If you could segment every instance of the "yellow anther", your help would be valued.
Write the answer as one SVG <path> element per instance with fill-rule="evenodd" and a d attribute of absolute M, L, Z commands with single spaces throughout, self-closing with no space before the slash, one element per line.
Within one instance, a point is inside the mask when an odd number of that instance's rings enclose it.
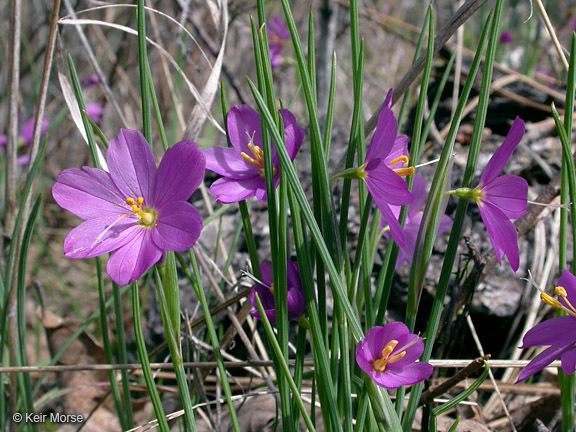
<path fill-rule="evenodd" d="M 262 168 L 258 162 L 254 159 L 244 152 L 242 152 L 241 155 L 245 160 L 255 166 L 260 169 Z"/>
<path fill-rule="evenodd" d="M 142 210 L 136 205 L 132 205 L 132 212 L 136 214 Z"/>
<path fill-rule="evenodd" d="M 274 294 L 274 285 L 273 282 L 270 286 L 270 291 L 272 294 L 273 296 Z"/>
<path fill-rule="evenodd" d="M 138 207 L 139 206 L 141 207 L 144 201 L 144 198 L 143 197 L 139 197 L 137 200 Z"/>
<path fill-rule="evenodd" d="M 135 202 L 133 198 L 128 198 L 127 197 L 126 202 L 129 206 L 132 206 Z"/>
<path fill-rule="evenodd" d="M 388 362 L 390 364 L 394 363 L 400 360 L 406 355 L 406 351 L 402 351 L 402 352 L 393 355 L 389 357 Z"/>
<path fill-rule="evenodd" d="M 384 348 L 381 353 L 381 357 L 375 360 L 372 364 L 373 368 L 378 372 L 384 372 L 388 363 L 390 363 L 389 359 L 396 346 L 398 345 L 398 340 L 391 340 Z M 398 359 L 393 361 L 399 361 L 399 357 Z"/>
<path fill-rule="evenodd" d="M 415 168 L 413 167 L 409 167 L 405 168 L 401 168 L 392 170 L 397 173 L 399 176 L 403 177 L 413 175 L 415 171 Z"/>
<path fill-rule="evenodd" d="M 390 165 L 391 166 L 395 165 L 396 163 L 401 162 L 402 164 L 406 164 L 409 162 L 409 158 L 407 156 L 403 155 L 399 157 L 398 157 L 391 162 Z"/>
<path fill-rule="evenodd" d="M 565 298 L 567 297 L 567 293 L 565 289 L 563 287 L 557 286 L 559 287 L 555 287 L 555 291 L 557 295 L 562 297 Z"/>
<path fill-rule="evenodd" d="M 541 300 L 545 303 L 557 309 L 563 309 L 563 305 L 556 299 L 547 294 L 542 292 L 540 295 Z"/>

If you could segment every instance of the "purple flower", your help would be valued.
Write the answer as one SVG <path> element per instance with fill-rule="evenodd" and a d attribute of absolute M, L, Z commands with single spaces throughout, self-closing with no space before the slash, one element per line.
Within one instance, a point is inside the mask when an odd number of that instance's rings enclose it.
<path fill-rule="evenodd" d="M 407 385 L 413 385 L 427 379 L 433 373 L 433 368 L 430 364 L 423 362 L 416 362 L 422 354 L 424 349 L 422 338 L 415 334 L 411 334 L 405 324 L 398 322 L 394 322 L 381 327 L 374 327 L 367 334 L 364 340 L 359 342 L 356 349 L 356 361 L 360 368 L 372 378 L 376 385 L 387 389 L 391 389 Z"/>
<path fill-rule="evenodd" d="M 92 74 L 90 75 L 85 75 L 80 78 L 80 83 L 82 87 L 86 88 L 91 87 L 100 83 L 100 81 L 97 75 L 96 74 Z"/>
<path fill-rule="evenodd" d="M 510 219 L 519 219 L 526 213 L 528 186 L 526 180 L 518 176 L 512 175 L 499 176 L 524 134 L 525 130 L 525 123 L 517 116 L 503 143 L 494 154 L 488 163 L 481 176 L 480 183 L 472 192 L 472 197 L 479 207 L 480 214 L 485 224 L 490 240 L 499 263 L 501 263 L 502 257 L 506 255 L 513 270 L 517 271 L 519 264 L 518 238 L 516 229 Z"/>
<path fill-rule="evenodd" d="M 525 349 L 537 346 L 550 346 L 536 356 L 520 373 L 517 382 L 522 381 L 539 372 L 553 361 L 560 358 L 563 371 L 568 375 L 573 374 L 576 370 L 576 327 L 576 277 L 567 270 L 563 270 L 562 275 L 559 279 L 555 291 L 559 298 L 558 300 L 543 292 L 541 294 L 542 301 L 555 308 L 567 312 L 568 316 L 552 318 L 537 325 L 526 333 L 523 339 L 523 344 L 520 348 Z"/>
<path fill-rule="evenodd" d="M 262 143 L 260 116 L 256 111 L 247 105 L 240 105 L 232 108 L 228 114 L 227 121 L 228 135 L 232 148 L 210 148 L 203 151 L 206 158 L 206 168 L 224 177 L 211 184 L 210 192 L 216 197 L 216 201 L 227 204 L 245 200 L 254 196 L 261 202 L 267 202 L 264 168 L 264 154 Z M 285 130 L 285 143 L 287 152 L 293 161 L 302 143 L 305 133 L 303 129 L 297 124 L 294 115 L 287 110 L 280 110 Z M 275 187 L 279 185 L 279 177 L 280 163 L 273 143 L 272 146 L 273 172 Z"/>
<path fill-rule="evenodd" d="M 282 65 L 283 61 L 283 57 L 281 54 L 283 47 L 291 38 L 289 31 L 283 23 L 278 17 L 273 17 L 268 23 L 267 29 L 268 31 L 270 57 L 271 63 L 271 67 L 274 68 Z"/>
<path fill-rule="evenodd" d="M 251 314 L 258 319 L 262 319 L 257 308 L 256 296 L 256 292 L 259 297 L 266 315 L 270 322 L 276 323 L 276 316 L 273 281 L 272 262 L 266 261 L 261 264 L 262 284 L 255 285 L 250 294 L 250 301 L 252 305 L 256 310 L 251 311 Z M 297 262 L 287 259 L 287 284 L 288 320 L 297 320 L 304 315 L 306 308 L 304 297 L 301 284 L 299 268 Z"/>
<path fill-rule="evenodd" d="M 21 154 L 18 158 L 18 164 L 23 166 L 28 164 L 30 160 L 29 154 L 27 153 L 28 149 L 32 143 L 33 137 L 35 118 L 32 117 L 21 127 L 17 146 L 20 151 L 20 153 L 25 152 L 25 154 Z M 41 140 L 44 139 L 47 133 L 50 121 L 48 117 L 44 116 L 42 120 L 41 129 Z M 7 143 L 7 136 L 0 133 L 0 148 L 4 149 Z"/>
<path fill-rule="evenodd" d="M 64 242 L 64 253 L 67 258 L 81 259 L 94 257 L 114 251 L 107 263 L 107 271 L 113 281 L 119 285 L 126 285 L 136 280 L 161 259 L 164 251 L 186 251 L 196 243 L 203 226 L 200 213 L 187 201 L 203 180 L 206 160 L 193 141 L 183 141 L 167 150 L 157 169 L 152 151 L 140 132 L 122 129 L 118 136 L 110 142 L 106 157 L 110 172 L 88 167 L 67 169 L 60 173 L 52 190 L 55 201 L 63 208 L 73 213 L 85 221 L 69 233 Z"/>
<path fill-rule="evenodd" d="M 86 111 L 89 117 L 98 125 L 100 124 L 101 119 L 104 112 L 104 108 L 100 104 L 96 103 L 89 103 L 87 104 L 86 105 Z"/>
<path fill-rule="evenodd" d="M 506 44 L 512 43 L 514 40 L 510 31 L 505 31 L 507 32 L 502 33 L 500 37 L 500 42 Z"/>
<path fill-rule="evenodd" d="M 358 170 L 358 176 L 364 180 L 372 198 L 382 215 L 382 224 L 390 226 L 390 232 L 395 242 L 400 246 L 406 246 L 406 237 L 402 228 L 392 210 L 392 206 L 401 206 L 412 203 L 414 198 L 410 192 L 406 183 L 401 177 L 410 175 L 414 173 L 414 167 L 402 168 L 403 164 L 408 163 L 407 136 L 403 135 L 397 136 L 398 124 L 390 108 L 391 106 L 392 91 L 390 91 L 378 119 L 376 130 L 369 145 L 364 163 Z"/>
<path fill-rule="evenodd" d="M 414 200 L 409 207 L 406 219 L 404 231 L 406 240 L 406 245 L 399 248 L 396 264 L 396 268 L 400 268 L 405 261 L 411 265 L 423 214 L 422 210 L 426 202 L 427 197 L 425 181 L 422 176 L 415 174 L 412 192 Z M 440 222 L 437 235 L 450 231 L 452 225 L 452 221 L 447 215 L 443 215 Z M 400 206 L 390 206 L 391 209 L 396 219 L 399 219 L 401 208 Z M 382 228 L 387 228 L 383 221 L 381 221 Z M 389 232 L 385 232 L 385 237 L 389 238 Z"/>

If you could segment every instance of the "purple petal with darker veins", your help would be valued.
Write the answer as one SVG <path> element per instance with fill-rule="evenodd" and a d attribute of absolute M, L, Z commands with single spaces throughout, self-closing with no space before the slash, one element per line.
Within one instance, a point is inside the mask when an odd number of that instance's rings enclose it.
<path fill-rule="evenodd" d="M 137 225 L 136 220 L 136 216 L 131 215 L 119 220 L 118 216 L 110 216 L 99 218 L 93 218 L 86 221 L 71 231 L 65 239 L 63 248 L 64 254 L 67 258 L 78 259 L 92 258 L 112 251 L 121 247 L 130 241 L 142 228 Z"/>
<path fill-rule="evenodd" d="M 480 181 L 481 184 L 487 184 L 498 177 L 524 135 L 525 129 L 525 123 L 517 116 L 509 132 L 502 145 L 497 150 L 491 158 L 482 174 Z"/>
<path fill-rule="evenodd" d="M 237 202 L 256 196 L 256 191 L 259 189 L 265 189 L 265 180 L 258 175 L 244 179 L 234 179 L 222 178 L 213 183 L 210 188 L 211 194 L 215 196 L 217 202 L 220 202 L 226 204 Z"/>
<path fill-rule="evenodd" d="M 537 325 L 528 331 L 523 338 L 521 349 L 524 349 L 537 346 L 557 345 L 570 345 L 576 342 L 576 317 L 568 316 L 549 319 Z"/>
<path fill-rule="evenodd" d="M 152 231 L 152 239 L 156 246 L 162 250 L 182 252 L 189 250 L 196 242 L 203 228 L 202 218 L 199 212 L 189 203 L 185 201 L 177 201 L 166 204 L 162 207 L 156 222 L 157 226 L 149 229 Z"/>
<path fill-rule="evenodd" d="M 162 251 L 155 246 L 150 237 L 151 234 L 149 229 L 141 229 L 132 239 L 131 241 L 120 248 L 114 253 L 110 257 L 107 264 L 107 272 L 111 279 L 119 286 L 125 286 L 135 281 L 145 273 L 150 267 L 158 262 L 162 256 Z"/>
<path fill-rule="evenodd" d="M 205 149 L 201 152 L 206 156 L 206 169 L 210 170 L 220 175 L 233 179 L 239 179 L 258 175 L 259 169 L 245 160 L 237 150 L 230 148 L 215 147 Z"/>
<path fill-rule="evenodd" d="M 488 202 L 483 202 L 479 207 L 481 217 L 486 227 L 490 241 L 493 247 L 497 258 L 500 264 L 504 254 L 506 255 L 513 270 L 517 272 L 519 265 L 519 259 L 518 238 L 516 229 L 507 216 L 499 209 Z"/>
<path fill-rule="evenodd" d="M 109 147 L 107 153 L 107 162 L 110 172 L 111 178 L 119 190 L 127 197 L 135 199 L 142 196 L 145 200 L 144 205 L 149 205 L 149 201 L 152 197 L 152 193 L 156 172 L 156 166 L 152 150 L 144 137 L 139 131 L 122 129 L 116 138 L 110 141 Z"/>
<path fill-rule="evenodd" d="M 125 201 L 126 197 L 120 193 L 107 172 L 96 168 L 84 167 L 82 169 L 74 168 L 64 170 L 58 175 L 52 190 L 52 195 L 59 206 L 71 212 L 82 219 L 98 218 L 104 216 L 121 215 L 131 211 Z"/>
<path fill-rule="evenodd" d="M 227 118 L 228 135 L 231 144 L 237 151 L 246 153 L 251 156 L 251 151 L 247 147 L 253 136 L 253 143 L 262 149 L 262 142 L 260 116 L 254 109 L 247 105 L 237 105 L 230 109 Z"/>
<path fill-rule="evenodd" d="M 576 370 L 576 349 L 572 349 L 564 353 L 561 357 L 561 365 L 562 369 L 566 375 L 573 375 Z"/>
<path fill-rule="evenodd" d="M 377 158 L 386 158 L 392 150 L 395 142 L 398 128 L 398 123 L 392 111 L 387 108 L 383 108 L 379 116 L 377 126 L 367 151 L 365 161 L 368 162 Z"/>
<path fill-rule="evenodd" d="M 381 387 L 388 389 L 391 389 L 407 385 L 413 385 L 425 380 L 431 376 L 433 372 L 433 368 L 429 363 L 418 362 L 403 367 L 399 369 L 387 369 L 385 372 L 381 373 L 374 371 L 372 378 L 373 378 L 375 383 Z"/>
<path fill-rule="evenodd" d="M 568 300 L 574 305 L 576 305 L 576 277 L 569 272 L 568 270 L 564 269 L 561 276 L 558 280 L 558 286 L 563 287 L 566 291 Z M 559 299 L 565 306 L 569 308 L 564 299 L 561 296 Z"/>
<path fill-rule="evenodd" d="M 482 190 L 485 194 L 481 201 L 487 201 L 497 207 L 510 219 L 518 219 L 525 215 L 527 203 L 528 185 L 527 181 L 523 178 L 513 175 L 503 175 L 483 186 Z"/>
<path fill-rule="evenodd" d="M 305 131 L 298 125 L 294 116 L 290 111 L 283 109 L 278 111 L 282 117 L 285 130 L 285 143 L 286 149 L 291 160 L 294 160 L 301 146 L 303 139 L 305 135 Z"/>
<path fill-rule="evenodd" d="M 539 372 L 555 360 L 562 356 L 562 354 L 572 347 L 570 346 L 551 346 L 543 351 L 532 360 L 520 373 L 516 382 L 517 383 L 522 381 Z"/>
<path fill-rule="evenodd" d="M 167 150 L 160 163 L 154 186 L 154 192 L 151 204 L 160 211 L 165 204 L 176 201 L 187 201 L 201 183 L 204 177 L 205 171 L 205 157 L 199 150 L 194 142 L 190 141 L 182 141 Z"/>
<path fill-rule="evenodd" d="M 356 347 L 356 361 L 358 365 L 366 374 L 370 375 L 374 370 L 372 364 L 377 357 L 379 353 L 372 353 L 367 345 L 361 340 Z"/>
<path fill-rule="evenodd" d="M 377 159 L 368 163 L 365 169 L 366 175 L 365 182 L 375 203 L 384 202 L 388 204 L 399 206 L 412 203 L 414 199 L 408 188 L 406 182 L 395 172 L 386 166 L 381 159 Z"/>

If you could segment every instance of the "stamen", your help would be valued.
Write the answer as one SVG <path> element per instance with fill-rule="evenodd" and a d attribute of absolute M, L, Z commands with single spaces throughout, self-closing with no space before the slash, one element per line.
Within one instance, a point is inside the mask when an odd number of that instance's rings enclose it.
<path fill-rule="evenodd" d="M 274 294 L 274 283 L 271 283 L 270 288 L 269 286 L 270 291 L 272 294 L 273 296 Z"/>
<path fill-rule="evenodd" d="M 126 201 L 126 203 L 130 206 L 134 205 L 135 202 L 133 198 L 127 198 Z"/>
<path fill-rule="evenodd" d="M 413 175 L 415 171 L 415 168 L 413 167 L 406 167 L 408 168 L 393 169 L 393 171 L 397 173 L 399 176 L 403 177 Z"/>
<path fill-rule="evenodd" d="M 559 309 L 563 309 L 563 305 L 558 300 L 543 292 L 540 295 L 541 300 L 545 303 L 554 308 Z"/>
<path fill-rule="evenodd" d="M 391 340 L 384 348 L 381 353 L 381 357 L 375 360 L 372 364 L 373 368 L 378 372 L 384 372 L 388 363 L 390 363 L 390 356 L 399 342 L 396 340 Z M 391 362 L 398 361 L 401 357 Z"/>

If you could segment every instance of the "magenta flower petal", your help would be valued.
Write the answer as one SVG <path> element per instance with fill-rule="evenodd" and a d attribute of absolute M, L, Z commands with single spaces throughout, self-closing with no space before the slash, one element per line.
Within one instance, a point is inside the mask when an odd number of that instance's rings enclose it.
<path fill-rule="evenodd" d="M 140 229 L 135 222 L 136 216 L 131 215 L 119 220 L 118 216 L 109 216 L 89 219 L 71 231 L 65 239 L 63 250 L 65 257 L 75 259 L 82 259 L 96 257 L 110 252 L 128 243 Z"/>
<path fill-rule="evenodd" d="M 503 256 L 506 255 L 512 269 L 516 272 L 519 266 L 519 260 L 518 237 L 516 229 L 509 219 L 499 208 L 488 202 L 483 202 L 479 207 L 481 217 L 486 227 L 487 232 L 497 258 L 500 264 Z"/>
<path fill-rule="evenodd" d="M 380 207 L 379 203 L 385 203 L 388 205 L 393 205 L 400 206 L 412 203 L 414 198 L 408 189 L 408 186 L 402 178 L 392 170 L 386 166 L 382 159 L 375 159 L 368 164 L 365 169 L 366 173 L 365 181 L 368 189 L 375 203 Z"/>
<path fill-rule="evenodd" d="M 265 194 L 265 180 L 257 176 L 244 179 L 229 179 L 226 177 L 221 178 L 212 184 L 210 188 L 210 193 L 216 197 L 216 201 L 224 204 L 228 204 L 248 199 L 256 196 L 256 192 L 259 190 Z"/>
<path fill-rule="evenodd" d="M 433 368 L 430 364 L 422 362 L 417 362 L 405 366 L 401 368 L 390 369 L 383 373 L 375 372 L 372 377 L 378 386 L 388 389 L 393 389 L 402 386 L 410 386 L 416 384 L 425 380 L 431 376 L 433 372 Z"/>
<path fill-rule="evenodd" d="M 240 179 L 248 177 L 252 177 L 259 174 L 258 169 L 253 165 L 249 163 L 243 158 L 238 156 L 238 151 L 232 148 L 215 147 L 202 150 L 206 158 L 206 169 L 210 170 L 222 176 L 225 176 L 230 179 Z"/>
<path fill-rule="evenodd" d="M 543 369 L 553 361 L 560 357 L 565 352 L 571 347 L 567 346 L 551 346 L 543 351 L 534 358 L 520 373 L 516 382 L 517 383 L 522 381 L 539 372 Z"/>
<path fill-rule="evenodd" d="M 389 226 L 391 235 L 394 240 L 399 247 L 406 247 L 406 235 L 396 216 L 392 212 L 389 206 L 381 203 L 379 206 L 377 201 L 376 203 L 381 213 L 381 224 Z"/>
<path fill-rule="evenodd" d="M 524 349 L 537 346 L 556 345 L 566 345 L 576 340 L 576 319 L 571 316 L 566 316 L 562 317 L 558 317 L 547 320 L 537 325 L 528 331 L 523 338 L 521 349 Z"/>
<path fill-rule="evenodd" d="M 387 108 L 383 108 L 379 116 L 376 129 L 369 145 L 366 156 L 366 162 L 377 158 L 385 159 L 390 154 L 396 141 L 398 127 L 398 123 L 392 111 Z"/>
<path fill-rule="evenodd" d="M 205 157 L 198 149 L 195 143 L 191 141 L 182 141 L 167 150 L 159 166 L 154 187 L 154 192 L 151 203 L 158 208 L 163 207 L 165 203 L 187 200 L 199 186 L 204 178 L 206 161 L 205 163 Z"/>
<path fill-rule="evenodd" d="M 574 374 L 576 370 L 576 349 L 572 349 L 563 353 L 561 357 L 561 367 L 565 374 L 570 375 Z"/>
<path fill-rule="evenodd" d="M 52 191 L 53 197 L 59 206 L 71 212 L 82 219 L 88 219 L 106 216 L 118 216 L 126 213 L 127 207 L 125 201 L 125 196 L 119 194 L 118 190 L 107 172 L 102 170 L 88 167 L 84 167 L 80 169 L 75 168 L 64 170 L 58 176 Z"/>
<path fill-rule="evenodd" d="M 388 389 L 395 388 L 405 385 L 413 385 L 426 379 L 433 373 L 433 367 L 426 363 L 414 363 L 422 355 L 424 347 L 422 340 L 418 335 L 409 333 L 408 328 L 402 323 L 395 322 L 382 327 L 375 327 L 369 331 L 364 340 L 359 342 L 356 348 L 356 361 L 360 368 L 372 378 L 377 385 Z"/>
<path fill-rule="evenodd" d="M 23 141 L 25 146 L 28 147 L 31 145 L 33 138 L 35 118 L 32 117 L 23 125 L 20 131 L 19 138 Z M 48 117 L 44 116 L 41 123 L 41 140 L 46 136 L 50 122 Z"/>
<path fill-rule="evenodd" d="M 196 242 L 202 230 L 203 226 L 202 218 L 198 210 L 194 208 L 191 204 L 185 201 L 175 201 L 165 205 L 159 209 L 160 214 L 157 221 L 157 229 L 152 231 L 151 237 L 156 246 L 161 250 L 183 252 L 189 250 Z"/>
<path fill-rule="evenodd" d="M 483 187 L 481 191 L 485 194 L 481 201 L 490 203 L 502 211 L 507 218 L 512 219 L 519 219 L 525 214 L 527 205 L 528 184 L 525 179 L 514 175 L 504 175 L 495 179 Z"/>
<path fill-rule="evenodd" d="M 408 146 L 407 148 L 408 138 L 405 134 L 397 136 L 391 149 L 388 155 L 383 159 L 385 164 L 389 166 L 393 169 L 400 168 L 402 167 L 402 161 L 393 162 L 400 157 L 409 155 Z"/>
<path fill-rule="evenodd" d="M 162 251 L 156 247 L 150 237 L 151 233 L 150 230 L 139 230 L 137 234 L 126 244 L 113 253 L 109 259 L 107 265 L 107 272 L 115 283 L 121 286 L 127 285 L 135 281 L 145 273 L 150 267 L 158 262 L 162 256 Z"/>
<path fill-rule="evenodd" d="M 564 269 L 561 276 L 558 280 L 558 286 L 563 287 L 566 291 L 568 300 L 574 305 L 576 305 L 576 277 L 569 272 L 568 270 Z M 561 296 L 558 300 L 565 305 L 564 306 L 570 309 L 569 305 L 566 302 Z"/>
<path fill-rule="evenodd" d="M 262 285 L 256 285 L 252 290 L 250 294 L 250 301 L 255 309 L 251 311 L 251 315 L 258 319 L 262 319 L 259 311 L 257 307 L 256 297 L 256 293 L 258 294 L 267 318 L 272 323 L 276 323 L 276 313 L 274 301 L 274 297 L 269 288 Z"/>
<path fill-rule="evenodd" d="M 285 131 L 285 144 L 287 152 L 291 160 L 294 160 L 298 152 L 303 141 L 305 135 L 305 131 L 297 124 L 295 116 L 291 112 L 284 109 L 279 111 L 282 117 Z"/>
<path fill-rule="evenodd" d="M 110 171 L 110 175 L 118 190 L 123 194 L 123 198 L 131 198 L 135 199 L 142 197 L 148 201 L 152 195 L 152 189 L 156 173 L 156 164 L 151 150 L 144 136 L 139 131 L 122 129 L 116 138 L 110 141 L 109 148 L 107 154 L 107 163 Z"/>
<path fill-rule="evenodd" d="M 262 142 L 260 116 L 257 111 L 247 105 L 237 105 L 230 109 L 227 118 L 227 124 L 229 140 L 233 148 L 238 151 L 247 153 L 249 156 L 251 153 L 247 145 L 251 142 L 258 147 L 262 148 Z"/>
<path fill-rule="evenodd" d="M 485 185 L 498 177 L 509 160 L 512 154 L 524 135 L 525 129 L 525 123 L 517 116 L 508 134 L 503 143 L 494 154 L 487 165 L 481 176 L 480 183 Z"/>

